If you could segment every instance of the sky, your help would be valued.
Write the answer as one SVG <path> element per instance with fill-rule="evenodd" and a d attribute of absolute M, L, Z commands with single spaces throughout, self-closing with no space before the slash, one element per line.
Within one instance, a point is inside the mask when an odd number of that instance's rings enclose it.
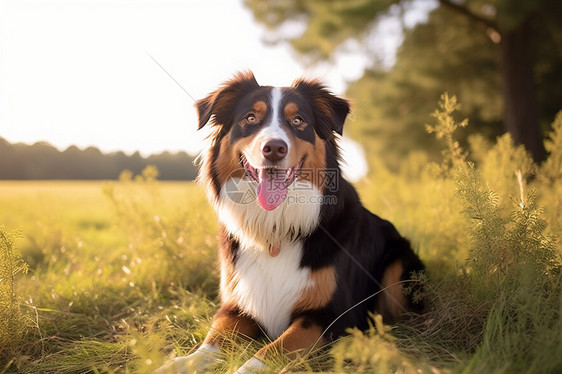
<path fill-rule="evenodd" d="M 368 61 L 360 52 L 343 54 L 334 62 L 312 67 L 304 67 L 287 44 L 267 45 L 263 44 L 264 28 L 255 22 L 250 11 L 244 7 L 241 0 L 140 1 L 116 0 L 0 0 L 0 136 L 11 142 L 33 143 L 44 140 L 62 150 L 73 144 L 81 148 L 94 146 L 105 152 L 122 150 L 129 154 L 139 150 L 144 155 L 166 151 L 184 151 L 195 155 L 202 147 L 204 133 L 196 132 L 196 115 L 193 104 L 240 70 L 252 70 L 261 85 L 287 86 L 298 77 L 318 77 L 337 94 L 344 95 L 346 82 L 360 77 Z M 382 54 L 390 66 L 393 62 L 393 49 L 400 40 L 400 34 L 389 24 L 379 33 L 384 39 Z M 361 151 L 347 141 L 350 157 L 361 158 Z M 293 25 L 293 32 L 299 32 L 298 25 Z"/>

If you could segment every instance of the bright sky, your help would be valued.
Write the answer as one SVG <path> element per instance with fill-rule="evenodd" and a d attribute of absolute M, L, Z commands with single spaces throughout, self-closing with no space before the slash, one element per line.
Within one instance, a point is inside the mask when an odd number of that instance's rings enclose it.
<path fill-rule="evenodd" d="M 109 0 L 0 0 L 0 136 L 11 142 L 33 143 L 46 140 L 62 150 L 72 144 L 83 148 L 93 145 L 104 151 L 122 150 L 129 153 L 139 150 L 143 154 L 183 150 L 193 154 L 200 150 L 203 136 L 196 131 L 196 117 L 192 100 L 202 98 L 239 70 L 252 69 L 261 84 L 286 86 L 299 76 L 319 77 L 338 94 L 344 94 L 346 80 L 358 79 L 362 74 L 366 59 L 359 54 L 346 55 L 335 64 L 307 69 L 297 62 L 291 49 L 287 45 L 265 46 L 261 41 L 265 32 L 240 1 L 224 0 L 157 1 Z"/>

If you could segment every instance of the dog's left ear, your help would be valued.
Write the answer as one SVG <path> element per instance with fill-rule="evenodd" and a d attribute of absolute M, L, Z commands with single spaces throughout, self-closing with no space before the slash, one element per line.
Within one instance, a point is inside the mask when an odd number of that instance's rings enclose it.
<path fill-rule="evenodd" d="M 312 100 L 315 119 L 315 128 L 320 137 L 324 139 L 329 139 L 333 136 L 332 131 L 342 136 L 343 130 L 343 126 L 346 118 L 350 111 L 350 105 L 348 101 L 333 94 L 322 84 L 318 81 L 314 80 L 306 80 L 302 79 L 296 81 L 293 85 L 303 96 Z"/>
<path fill-rule="evenodd" d="M 233 79 L 224 83 L 220 88 L 210 94 L 205 98 L 197 101 L 195 105 L 198 113 L 199 121 L 198 129 L 204 127 L 213 117 L 212 124 L 226 126 L 231 126 L 233 119 L 233 111 L 236 104 L 242 97 L 245 92 L 249 92 L 253 89 L 260 87 L 251 71 L 237 73 Z"/>

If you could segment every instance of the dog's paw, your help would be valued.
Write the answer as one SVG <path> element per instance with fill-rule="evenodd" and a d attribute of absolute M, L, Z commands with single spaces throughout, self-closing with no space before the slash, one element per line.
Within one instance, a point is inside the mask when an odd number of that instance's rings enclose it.
<path fill-rule="evenodd" d="M 188 356 L 178 357 L 170 361 L 155 371 L 155 374 L 200 374 L 209 372 L 213 367 L 220 363 L 221 360 L 219 356 L 220 351 L 218 348 L 211 346 L 203 346 L 196 351 Z"/>
<path fill-rule="evenodd" d="M 234 374 L 257 374 L 263 372 L 266 368 L 267 370 L 267 365 L 262 361 L 259 359 L 255 357 L 254 357 L 249 360 L 242 365 Z"/>

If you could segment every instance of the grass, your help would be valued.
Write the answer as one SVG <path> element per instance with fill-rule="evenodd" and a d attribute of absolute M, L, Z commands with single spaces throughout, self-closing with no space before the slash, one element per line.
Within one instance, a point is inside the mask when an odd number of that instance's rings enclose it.
<path fill-rule="evenodd" d="M 363 202 L 371 210 L 395 223 L 399 230 L 410 239 L 429 270 L 416 281 L 423 282 L 429 307 L 424 317 L 413 316 L 395 327 L 384 326 L 378 316 L 372 316 L 372 328 L 365 333 L 354 331 L 331 346 L 291 364 L 291 370 L 347 373 L 396 372 L 406 373 L 555 372 L 562 370 L 562 278 L 559 243 L 561 215 L 562 115 L 557 118 L 547 144 L 551 157 L 541 166 L 534 165 L 522 148 L 514 146 L 507 136 L 492 145 L 475 136 L 470 151 L 460 149 L 454 140 L 454 131 L 462 124 L 451 119 L 457 102 L 446 96 L 435 116 L 437 123 L 429 127 L 446 141 L 444 161 L 441 165 L 430 164 L 421 153 L 408 158 L 399 173 L 391 173 L 376 164 L 370 177 L 357 185 Z M 217 305 L 218 274 L 216 270 L 216 219 L 200 187 L 192 183 L 157 182 L 153 169 L 134 181 L 126 172 L 119 182 L 0 182 L 1 265 L 0 296 L 0 373 L 150 373 L 171 356 L 187 354 L 204 338 Z M 217 372 L 232 372 L 264 342 L 247 342 L 231 338 Z M 277 369 L 289 364 L 280 354 L 272 363 Z"/>
<path fill-rule="evenodd" d="M 165 360 L 164 350 L 175 344 L 180 354 L 204 337 L 207 322 L 214 309 L 218 283 L 215 267 L 215 239 L 217 226 L 214 217 L 200 189 L 191 183 L 163 183 L 130 181 L 117 183 L 101 182 L 0 182 L 0 220 L 8 233 L 20 229 L 24 237 L 14 243 L 30 268 L 27 275 L 20 274 L 17 280 L 17 291 L 23 312 L 31 323 L 19 344 L 0 345 L 0 370 L 36 373 L 83 372 L 95 369 L 105 371 L 148 371 Z M 143 360 L 139 360 L 139 348 L 143 353 Z"/>

